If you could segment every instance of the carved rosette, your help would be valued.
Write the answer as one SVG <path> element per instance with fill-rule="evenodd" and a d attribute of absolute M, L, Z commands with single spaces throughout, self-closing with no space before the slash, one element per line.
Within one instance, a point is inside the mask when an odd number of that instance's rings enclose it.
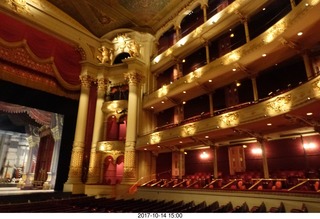
<path fill-rule="evenodd" d="M 95 80 L 89 75 L 80 75 L 79 77 L 81 82 L 81 86 L 85 88 L 89 88 L 88 89 L 91 87 L 91 83 Z"/>
<path fill-rule="evenodd" d="M 82 172 L 82 168 L 83 154 L 84 143 L 82 142 L 74 142 L 73 146 L 71 159 L 70 166 L 69 176 L 72 177 L 81 177 Z"/>
<path fill-rule="evenodd" d="M 133 85 L 137 85 L 141 83 L 144 79 L 144 76 L 137 72 L 133 71 L 132 72 L 124 73 L 124 77 L 128 82 L 129 84 Z"/>

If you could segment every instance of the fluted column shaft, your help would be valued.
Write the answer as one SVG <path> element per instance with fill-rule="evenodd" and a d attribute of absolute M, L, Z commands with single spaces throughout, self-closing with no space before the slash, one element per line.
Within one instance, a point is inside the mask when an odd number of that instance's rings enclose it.
<path fill-rule="evenodd" d="M 84 149 L 84 145 L 86 126 L 88 107 L 90 90 L 92 79 L 89 75 L 80 75 L 81 85 L 81 91 L 78 109 L 77 121 L 74 140 L 73 145 L 70 164 L 68 177 L 67 184 L 73 184 L 71 183 L 81 184 L 82 166 L 83 157 Z"/>
<path fill-rule="evenodd" d="M 92 140 L 90 156 L 90 160 L 88 174 L 87 184 L 90 184 L 99 183 L 100 175 L 100 168 L 101 153 L 97 153 L 97 143 L 102 140 L 103 120 L 104 122 L 103 117 L 102 107 L 104 102 L 105 92 L 108 84 L 108 80 L 107 80 L 102 76 L 104 75 L 99 75 L 97 79 L 97 95 L 96 106 L 95 117 L 93 133 Z"/>
<path fill-rule="evenodd" d="M 130 184 L 135 182 L 137 177 L 136 174 L 136 166 L 135 159 L 136 157 L 135 150 L 137 131 L 137 114 L 138 110 L 139 90 L 140 83 L 144 77 L 137 72 L 132 71 L 125 74 L 125 79 L 128 81 L 129 87 L 128 110 L 127 115 L 127 123 L 126 140 L 125 145 L 124 166 L 124 170 L 122 184 Z"/>

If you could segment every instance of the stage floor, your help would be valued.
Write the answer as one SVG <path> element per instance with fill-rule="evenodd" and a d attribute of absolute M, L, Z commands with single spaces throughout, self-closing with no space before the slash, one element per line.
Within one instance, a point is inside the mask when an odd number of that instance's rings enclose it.
<path fill-rule="evenodd" d="M 36 190 L 35 189 L 29 190 L 22 190 L 16 187 L 0 187 L 0 196 L 17 195 L 27 194 L 36 193 L 47 193 L 54 192 L 54 190 L 41 190 L 43 189 Z"/>

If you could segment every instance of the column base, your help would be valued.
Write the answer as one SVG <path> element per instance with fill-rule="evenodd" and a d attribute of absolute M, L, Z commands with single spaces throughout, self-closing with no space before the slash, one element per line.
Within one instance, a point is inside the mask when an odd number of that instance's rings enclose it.
<path fill-rule="evenodd" d="M 63 192 L 71 192 L 73 194 L 84 194 L 85 190 L 85 185 L 82 183 L 68 183 L 68 182 L 64 184 Z"/>

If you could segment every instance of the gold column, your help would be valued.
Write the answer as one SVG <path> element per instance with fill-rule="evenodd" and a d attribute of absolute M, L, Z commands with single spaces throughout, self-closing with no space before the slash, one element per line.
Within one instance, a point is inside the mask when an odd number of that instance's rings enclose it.
<path fill-rule="evenodd" d="M 296 5 L 295 0 L 290 0 L 291 7 L 293 10 L 295 6 L 296 8 Z"/>
<path fill-rule="evenodd" d="M 264 178 L 267 179 L 269 178 L 269 172 L 268 168 L 267 157 L 265 151 L 265 140 L 263 139 L 258 139 L 258 141 L 261 147 L 262 153 L 262 160 L 263 166 Z"/>
<path fill-rule="evenodd" d="M 203 10 L 204 22 L 208 21 L 207 20 L 207 9 L 208 5 L 205 4 L 201 6 L 202 10 Z"/>
<path fill-rule="evenodd" d="M 75 191 L 74 185 L 82 185 L 81 179 L 82 173 L 82 166 L 84 150 L 84 145 L 86 126 L 88 108 L 90 88 L 93 80 L 91 76 L 87 75 L 80 75 L 81 85 L 81 91 L 78 109 L 77 121 L 76 126 L 75 135 L 73 145 L 69 170 L 68 179 L 64 186 L 64 191 L 71 191 L 75 193 L 81 193 L 81 191 Z"/>
<path fill-rule="evenodd" d="M 242 24 L 244 25 L 245 31 L 246 42 L 248 43 L 250 40 L 250 35 L 248 25 L 247 17 L 237 10 L 235 12 L 239 17 Z"/>
<path fill-rule="evenodd" d="M 209 98 L 210 112 L 210 116 L 213 116 L 213 110 L 214 112 L 213 103 L 213 93 L 210 93 L 208 94 Z"/>
<path fill-rule="evenodd" d="M 308 80 L 312 79 L 314 77 L 314 73 L 311 63 L 309 55 L 309 51 L 308 50 L 304 50 L 302 53 L 302 55 L 305 67 L 306 73 Z"/>
<path fill-rule="evenodd" d="M 180 149 L 179 158 L 179 179 L 183 179 L 182 178 L 185 174 L 185 158 L 184 149 Z"/>
<path fill-rule="evenodd" d="M 126 140 L 125 145 L 124 166 L 124 170 L 122 184 L 133 184 L 136 180 L 136 175 L 135 150 L 137 130 L 137 116 L 138 102 L 140 97 L 139 94 L 139 87 L 140 83 L 143 79 L 143 76 L 137 72 L 133 71 L 124 74 L 125 79 L 128 81 L 129 87 L 128 109 L 127 118 Z"/>
<path fill-rule="evenodd" d="M 91 147 L 90 158 L 89 168 L 88 173 L 88 177 L 87 184 L 90 184 L 99 183 L 100 175 L 100 167 L 101 153 L 97 153 L 97 143 L 102 140 L 103 123 L 103 117 L 102 106 L 104 102 L 105 92 L 108 85 L 108 80 L 103 77 L 103 75 L 99 75 L 97 79 L 97 95 L 96 106 L 95 117 L 93 134 Z"/>
<path fill-rule="evenodd" d="M 213 162 L 213 166 L 214 174 L 213 172 L 214 179 L 217 179 L 219 177 L 218 174 L 218 168 L 217 153 L 217 146 L 211 146 L 211 148 L 213 151 L 213 155 L 214 157 Z"/>
<path fill-rule="evenodd" d="M 209 45 L 207 41 L 205 43 L 206 57 L 206 61 L 208 65 L 210 62 L 210 54 Z"/>
<path fill-rule="evenodd" d="M 180 26 L 175 26 L 174 28 L 176 31 L 176 41 L 173 43 L 176 43 L 180 40 L 181 36 L 181 30 Z"/>
<path fill-rule="evenodd" d="M 256 78 L 254 75 L 252 78 L 251 76 L 251 80 L 253 89 L 254 100 L 255 102 L 258 101 L 259 97 L 258 96 L 258 92 L 257 87 Z"/>

